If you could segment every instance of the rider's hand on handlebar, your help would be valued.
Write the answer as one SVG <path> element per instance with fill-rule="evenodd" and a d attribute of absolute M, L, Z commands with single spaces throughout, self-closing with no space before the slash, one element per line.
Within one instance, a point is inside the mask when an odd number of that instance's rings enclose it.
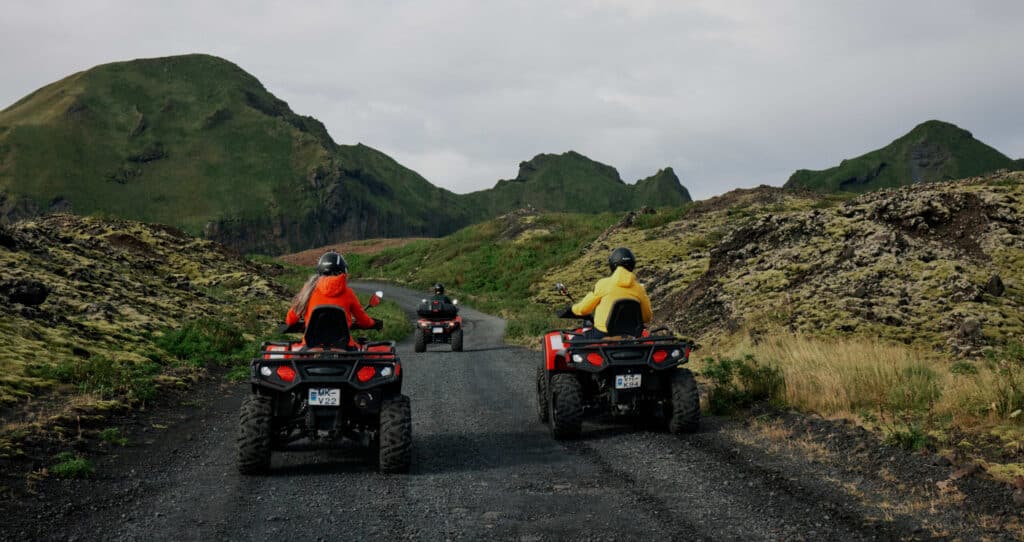
<path fill-rule="evenodd" d="M 383 328 L 383 321 L 380 319 L 373 318 L 374 323 L 371 329 L 378 330 L 382 330 Z"/>
<path fill-rule="evenodd" d="M 572 305 L 568 305 L 557 315 L 561 318 L 573 319 L 574 318 L 579 318 L 579 316 L 573 313 L 572 309 Z"/>

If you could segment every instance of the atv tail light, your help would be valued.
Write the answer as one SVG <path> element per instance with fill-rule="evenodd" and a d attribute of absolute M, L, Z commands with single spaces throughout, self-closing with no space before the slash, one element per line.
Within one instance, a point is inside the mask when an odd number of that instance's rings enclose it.
<path fill-rule="evenodd" d="M 668 352 L 664 350 L 658 350 L 653 353 L 652 358 L 656 363 L 660 363 L 664 361 L 668 356 Z"/>
<path fill-rule="evenodd" d="M 273 374 L 273 370 L 269 367 L 267 366 L 263 366 L 260 368 L 260 372 L 262 376 L 267 377 L 271 376 Z"/>
<path fill-rule="evenodd" d="M 595 366 L 599 366 L 603 364 L 604 358 L 599 354 L 595 352 L 590 352 L 592 353 L 588 353 L 586 358 L 589 363 Z"/>
<path fill-rule="evenodd" d="M 571 357 L 572 361 L 576 363 L 581 363 L 584 361 L 584 357 L 580 354 L 573 354 Z"/>
<path fill-rule="evenodd" d="M 290 382 L 294 381 L 296 375 L 295 370 L 288 366 L 282 365 L 277 368 L 276 373 L 278 377 L 282 380 L 286 382 Z"/>
<path fill-rule="evenodd" d="M 371 366 L 362 366 L 357 372 L 357 379 L 361 382 L 366 382 L 372 379 L 376 374 L 376 369 Z"/>
<path fill-rule="evenodd" d="M 392 368 L 390 367 L 385 367 L 380 370 L 381 377 L 387 377 L 391 375 L 392 373 Z"/>

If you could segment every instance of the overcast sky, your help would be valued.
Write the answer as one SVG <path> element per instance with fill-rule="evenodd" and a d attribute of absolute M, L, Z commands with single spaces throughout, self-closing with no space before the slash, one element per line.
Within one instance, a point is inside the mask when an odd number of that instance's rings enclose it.
<path fill-rule="evenodd" d="M 759 184 L 781 185 L 797 168 L 821 169 L 889 143 L 919 123 L 934 118 L 955 123 L 1014 159 L 1024 157 L 1024 10 L 1022 1 L 727 1 L 583 0 L 578 1 L 382 0 L 301 2 L 194 2 L 2 0 L 0 22 L 0 109 L 48 82 L 101 63 L 201 51 L 227 58 L 254 75 L 298 113 L 320 118 L 338 143 L 362 142 L 383 151 L 438 185 L 461 193 L 485 188 L 517 174 L 518 163 L 540 153 L 579 152 L 616 168 L 628 183 L 671 165 L 696 199 Z"/>

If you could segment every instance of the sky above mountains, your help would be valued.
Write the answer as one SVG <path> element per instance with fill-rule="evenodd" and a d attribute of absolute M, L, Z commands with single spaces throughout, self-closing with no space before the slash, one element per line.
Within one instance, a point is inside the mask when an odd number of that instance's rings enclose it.
<path fill-rule="evenodd" d="M 966 2 L 913 0 L 893 2 L 599 0 L 563 2 L 522 1 L 497 3 L 467 0 L 299 2 L 165 2 L 149 1 L 57 2 L 6 1 L 0 21 L 0 107 L 73 72 L 107 62 L 197 52 L 222 56 L 248 71 L 299 114 L 320 118 L 338 143 L 362 142 L 385 152 L 434 183 L 460 193 L 489 188 L 500 178 L 515 178 L 519 162 L 540 153 L 560 153 L 571 149 L 616 168 L 628 183 L 671 165 L 696 199 L 759 184 L 781 185 L 798 168 L 822 169 L 886 144 L 929 118 L 955 123 L 1012 158 L 1024 158 L 1024 31 L 1024 3 L 1015 0 Z"/>

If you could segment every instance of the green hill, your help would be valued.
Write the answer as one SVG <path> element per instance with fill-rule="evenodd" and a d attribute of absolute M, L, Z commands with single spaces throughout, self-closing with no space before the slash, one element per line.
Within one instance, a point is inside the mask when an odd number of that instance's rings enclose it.
<path fill-rule="evenodd" d="M 844 160 L 838 166 L 821 171 L 797 170 L 785 184 L 785 188 L 799 188 L 825 192 L 847 191 L 852 192 L 865 192 L 881 188 L 904 186 L 916 183 L 950 180 L 979 175 L 1002 169 L 1018 169 L 1020 165 L 991 147 L 973 138 L 971 133 L 952 124 L 931 120 L 918 125 L 910 132 L 882 148 L 855 158 Z"/>
<path fill-rule="evenodd" d="M 464 197 L 435 186 L 381 152 L 364 145 L 337 145 L 317 119 L 298 115 L 237 65 L 213 56 L 196 54 L 106 64 L 75 74 L 37 90 L 0 112 L 0 223 L 51 211 L 72 211 L 79 214 L 103 213 L 140 221 L 172 225 L 247 252 L 282 252 L 354 239 L 406 236 L 439 236 L 546 196 L 559 202 L 541 205 L 546 209 L 608 210 L 658 202 L 669 204 L 690 199 L 669 169 L 631 188 L 620 181 L 615 170 L 572 153 L 572 161 L 554 157 L 541 173 L 518 188 L 500 186 Z"/>
<path fill-rule="evenodd" d="M 639 181 L 634 186 L 624 183 L 615 168 L 590 159 L 572 150 L 559 155 L 541 154 L 528 161 L 520 163 L 518 176 L 514 179 L 499 180 L 495 187 L 465 195 L 473 208 L 485 209 L 488 215 L 493 216 L 521 207 L 530 206 L 542 211 L 563 211 L 587 213 L 628 210 L 645 206 L 674 206 L 691 201 L 690 195 L 670 168 L 663 169 L 653 176 Z"/>
<path fill-rule="evenodd" d="M 142 221 L 169 224 L 222 241 L 240 249 L 269 251 L 330 241 L 347 236 L 412 234 L 435 235 L 452 231 L 452 226 L 432 220 L 441 209 L 456 222 L 467 221 L 451 193 L 436 187 L 379 152 L 362 145 L 337 146 L 318 120 L 294 114 L 286 103 L 271 95 L 255 78 L 230 62 L 204 54 L 109 63 L 75 74 L 40 89 L 0 112 L 0 190 L 9 193 L 0 206 L 9 219 L 47 210 L 72 210 L 81 214 L 101 212 Z"/>

